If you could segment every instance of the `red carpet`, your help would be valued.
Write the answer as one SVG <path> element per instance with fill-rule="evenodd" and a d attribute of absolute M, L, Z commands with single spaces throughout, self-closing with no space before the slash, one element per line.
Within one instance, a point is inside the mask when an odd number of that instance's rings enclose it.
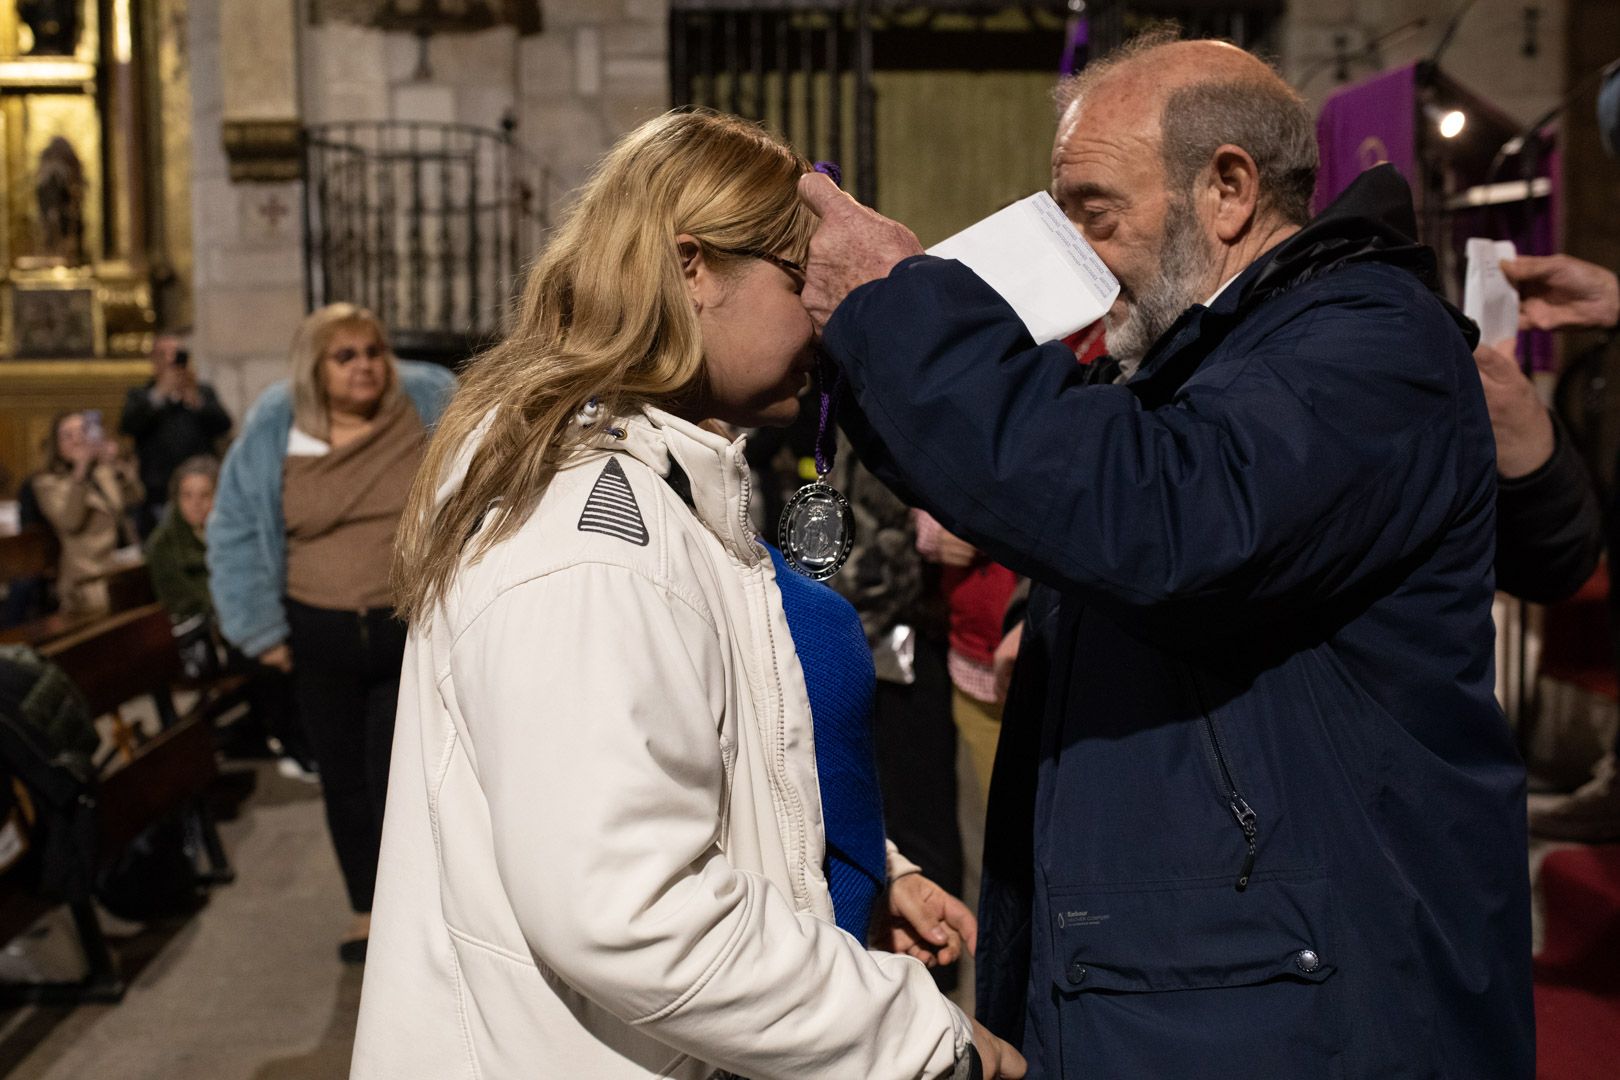
<path fill-rule="evenodd" d="M 1546 931 L 1543 949 L 1535 960 L 1535 1008 L 1537 1028 L 1539 1080 L 1613 1080 L 1620 1075 L 1620 844 L 1561 850 L 1548 855 L 1542 864 L 1539 885 L 1545 903 Z"/>

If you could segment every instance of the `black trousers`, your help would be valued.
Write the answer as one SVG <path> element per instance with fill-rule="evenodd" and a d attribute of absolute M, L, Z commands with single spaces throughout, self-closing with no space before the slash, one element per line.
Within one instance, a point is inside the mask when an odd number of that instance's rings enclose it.
<path fill-rule="evenodd" d="M 401 667 L 407 629 L 388 608 L 356 612 L 311 607 L 288 599 L 285 603 L 291 634 L 294 690 L 304 730 L 318 764 L 328 824 L 353 911 L 370 912 L 374 893 Z"/>

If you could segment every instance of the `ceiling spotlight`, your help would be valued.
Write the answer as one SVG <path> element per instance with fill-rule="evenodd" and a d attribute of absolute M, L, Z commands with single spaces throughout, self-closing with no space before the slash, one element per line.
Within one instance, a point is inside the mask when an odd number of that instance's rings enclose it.
<path fill-rule="evenodd" d="M 1435 105 L 1431 104 L 1425 107 L 1425 112 L 1436 127 L 1440 135 L 1446 139 L 1454 139 L 1466 128 L 1467 119 L 1466 114 L 1458 109 L 1442 109 Z"/>

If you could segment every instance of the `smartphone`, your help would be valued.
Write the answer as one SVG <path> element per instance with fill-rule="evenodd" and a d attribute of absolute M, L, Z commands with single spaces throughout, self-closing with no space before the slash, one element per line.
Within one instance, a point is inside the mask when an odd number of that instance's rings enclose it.
<path fill-rule="evenodd" d="M 176 351 L 173 362 L 174 366 L 182 368 L 186 368 L 189 364 L 189 351 L 185 349 L 180 349 Z"/>
<path fill-rule="evenodd" d="M 85 439 L 93 445 L 99 445 L 104 439 L 104 433 L 101 410 L 91 409 L 83 412 L 84 421 L 83 427 Z"/>

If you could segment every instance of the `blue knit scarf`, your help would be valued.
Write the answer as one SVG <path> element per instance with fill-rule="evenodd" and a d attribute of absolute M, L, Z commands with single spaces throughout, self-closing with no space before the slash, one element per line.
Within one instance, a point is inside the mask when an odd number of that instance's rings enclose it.
<path fill-rule="evenodd" d="M 846 600 L 830 588 L 789 570 L 777 548 L 769 546 L 791 636 L 803 669 L 810 703 L 827 850 L 826 871 L 837 925 L 866 944 L 872 911 L 886 880 L 886 857 L 880 788 L 877 777 L 871 717 L 876 678 L 871 655 L 858 615 Z"/>

